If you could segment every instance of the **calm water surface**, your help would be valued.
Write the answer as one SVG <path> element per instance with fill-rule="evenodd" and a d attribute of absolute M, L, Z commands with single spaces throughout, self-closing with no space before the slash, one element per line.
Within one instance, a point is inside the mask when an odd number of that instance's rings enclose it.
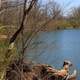
<path fill-rule="evenodd" d="M 42 32 L 38 35 L 37 36 L 34 40 L 32 44 L 32 49 L 27 52 L 30 54 L 27 54 L 27 57 L 32 60 L 35 61 L 37 62 L 35 63 L 46 63 L 55 67 L 59 69 L 61 68 L 64 60 L 68 60 L 72 61 L 73 65 L 74 65 L 73 68 L 73 69 L 77 69 L 78 73 L 78 79 L 76 80 L 80 80 L 79 75 L 80 77 L 80 30 L 59 30 L 61 31 L 46 32 Z"/>

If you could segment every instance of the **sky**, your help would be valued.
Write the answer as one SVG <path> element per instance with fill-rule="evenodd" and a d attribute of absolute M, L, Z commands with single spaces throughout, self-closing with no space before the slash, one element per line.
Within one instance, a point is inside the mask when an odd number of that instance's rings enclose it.
<path fill-rule="evenodd" d="M 71 8 L 80 6 L 80 0 L 53 0 L 55 1 L 59 4 L 60 4 L 62 9 L 64 9 L 64 12 L 65 14 L 68 14 L 66 13 L 65 12 L 69 12 L 71 9 Z M 52 0 L 42 0 L 43 3 L 47 3 L 49 1 L 54 1 Z"/>
<path fill-rule="evenodd" d="M 64 7 L 64 5 L 67 9 L 68 6 L 70 8 L 71 7 L 75 7 L 80 6 L 80 0 L 54 0 L 57 2 L 62 6 Z"/>
<path fill-rule="evenodd" d="M 80 6 L 80 0 L 54 0 L 58 3 L 59 3 L 64 10 L 64 14 L 67 15 L 71 10 L 71 8 Z"/>
<path fill-rule="evenodd" d="M 59 4 L 63 6 L 64 5 L 68 5 L 66 4 L 70 3 L 70 6 L 79 6 L 80 4 L 80 0 L 53 0 L 55 1 L 59 3 Z M 54 1 L 52 0 L 41 0 L 45 3 L 49 1 Z"/>

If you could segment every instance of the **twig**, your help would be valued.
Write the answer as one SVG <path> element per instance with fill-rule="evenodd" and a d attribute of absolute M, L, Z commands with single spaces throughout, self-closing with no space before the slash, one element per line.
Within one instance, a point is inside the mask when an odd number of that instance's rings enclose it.
<path fill-rule="evenodd" d="M 28 0 L 25 0 L 24 6 L 24 10 L 25 10 L 24 13 L 23 12 L 23 17 L 20 27 L 14 34 L 11 38 L 9 44 L 13 43 L 23 28 L 25 19 L 26 17 L 26 15 L 28 15 L 33 6 L 37 0 L 32 0 L 28 8 L 29 9 L 25 9 L 26 8 L 26 1 Z"/>
<path fill-rule="evenodd" d="M 27 49 L 31 41 L 38 32 L 50 22 L 54 19 L 56 19 L 54 18 L 58 15 L 56 13 L 52 18 L 47 21 L 42 25 L 34 32 L 32 33 L 35 33 L 30 36 L 32 38 L 30 38 L 28 43 L 27 44 L 24 48 L 24 52 L 26 49 L 26 47 Z"/>

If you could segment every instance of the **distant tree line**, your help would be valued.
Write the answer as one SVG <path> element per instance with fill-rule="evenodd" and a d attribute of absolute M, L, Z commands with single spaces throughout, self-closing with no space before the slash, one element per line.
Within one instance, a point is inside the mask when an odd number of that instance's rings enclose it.
<path fill-rule="evenodd" d="M 51 23 L 50 23 L 45 26 L 48 31 L 48 29 L 52 30 L 60 28 L 64 29 L 62 28 L 70 28 L 68 27 L 72 28 L 70 27 L 75 28 L 79 28 L 80 24 L 79 25 L 80 19 L 79 20 L 80 14 L 80 7 L 74 8 L 73 7 L 71 11 L 66 17 L 63 15 L 63 11 L 61 7 L 57 2 L 53 1 L 51 2 L 46 3 L 48 4 L 41 4 L 39 1 L 38 3 L 34 5 L 33 9 L 32 9 L 30 14 L 26 17 L 28 17 L 27 24 L 25 21 L 25 25 L 28 25 L 28 28 L 26 29 L 32 29 L 41 24 L 45 22 L 46 20 L 51 18 L 55 16 L 55 17 Z M 22 18 L 23 12 L 23 1 L 19 0 L 21 1 L 18 0 L 14 1 L 4 0 L 2 4 L 1 4 L 2 6 L 0 10 L 0 23 L 3 23 L 5 25 L 11 25 L 16 26 L 20 24 Z"/>

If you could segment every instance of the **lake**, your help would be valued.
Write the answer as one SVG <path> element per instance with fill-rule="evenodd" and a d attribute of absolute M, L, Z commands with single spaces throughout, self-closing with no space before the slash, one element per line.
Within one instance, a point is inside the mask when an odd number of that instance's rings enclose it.
<path fill-rule="evenodd" d="M 61 30 L 50 32 L 41 32 L 36 36 L 32 42 L 32 46 L 30 50 L 28 50 L 28 54 L 26 54 L 27 58 L 34 61 L 34 62 L 39 63 L 43 63 L 51 65 L 58 69 L 59 69 L 61 68 L 64 61 L 65 60 L 70 60 L 73 64 L 72 70 L 73 69 L 77 69 L 78 73 L 78 79 L 76 80 L 80 80 L 79 75 L 80 77 L 80 30 L 76 30 L 74 29 L 72 30 Z"/>

